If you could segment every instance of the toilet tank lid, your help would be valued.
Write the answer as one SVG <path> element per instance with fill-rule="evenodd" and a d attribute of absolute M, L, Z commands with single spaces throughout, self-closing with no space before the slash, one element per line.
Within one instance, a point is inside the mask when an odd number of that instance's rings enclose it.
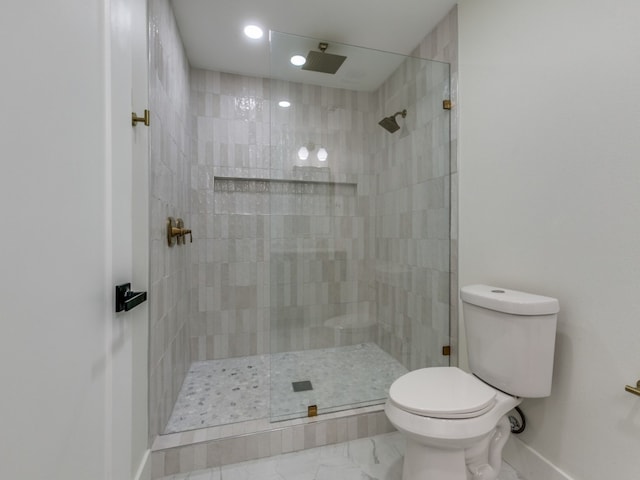
<path fill-rule="evenodd" d="M 554 314 L 559 311 L 559 304 L 558 300 L 554 298 L 517 291 L 499 287 L 478 284 L 462 287 L 460 294 L 462 301 L 473 305 L 509 314 L 522 315 L 545 315 Z"/>

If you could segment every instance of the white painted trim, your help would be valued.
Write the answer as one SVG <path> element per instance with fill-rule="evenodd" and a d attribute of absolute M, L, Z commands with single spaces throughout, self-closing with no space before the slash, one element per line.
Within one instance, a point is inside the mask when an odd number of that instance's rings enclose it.
<path fill-rule="evenodd" d="M 151 456 L 151 450 L 147 449 L 144 453 L 140 463 L 133 479 L 134 480 L 150 480 L 151 476 L 151 464 L 150 460 Z"/>
<path fill-rule="evenodd" d="M 104 82 L 103 86 L 104 130 L 104 193 L 105 197 L 104 228 L 105 235 L 104 242 L 104 285 L 109 286 L 115 285 L 113 275 L 113 251 L 112 176 L 113 143 L 112 115 L 112 30 L 111 23 L 112 7 L 111 0 L 102 0 L 103 14 L 103 58 Z M 105 383 L 104 440 L 104 450 L 105 459 L 104 478 L 106 480 L 114 477 L 114 429 L 113 420 L 114 416 L 113 393 L 113 350 L 111 346 L 114 341 L 114 329 L 113 325 L 115 312 L 112 308 L 114 295 L 110 288 L 103 291 L 105 308 L 104 343 L 104 350 L 105 364 L 104 369 Z"/>
<path fill-rule="evenodd" d="M 512 435 L 506 445 L 503 451 L 503 459 L 525 478 L 528 480 L 574 480 L 573 478 L 561 470 L 525 443 Z"/>

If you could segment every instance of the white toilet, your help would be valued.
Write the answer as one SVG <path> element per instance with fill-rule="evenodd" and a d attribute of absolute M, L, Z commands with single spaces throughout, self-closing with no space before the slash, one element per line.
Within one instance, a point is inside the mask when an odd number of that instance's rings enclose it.
<path fill-rule="evenodd" d="M 391 385 L 384 411 L 391 423 L 406 436 L 407 443 L 402 480 L 495 480 L 500 470 L 502 451 L 510 433 L 511 426 L 506 414 L 520 403 L 523 398 L 545 397 L 550 395 L 558 308 L 557 299 L 484 285 L 473 285 L 461 288 L 470 369 L 473 375 L 454 367 L 435 367 L 416 370 L 403 375 Z"/>

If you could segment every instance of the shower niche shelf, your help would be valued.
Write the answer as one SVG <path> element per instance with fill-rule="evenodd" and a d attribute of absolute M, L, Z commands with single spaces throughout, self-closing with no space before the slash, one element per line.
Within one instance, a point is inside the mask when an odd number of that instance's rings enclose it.
<path fill-rule="evenodd" d="M 235 193 L 260 193 L 265 194 L 269 193 L 284 194 L 309 194 L 355 196 L 357 192 L 357 183 L 353 182 L 328 180 L 311 178 L 291 178 L 283 179 L 255 178 L 216 176 L 214 178 L 214 191 L 218 192 Z"/>

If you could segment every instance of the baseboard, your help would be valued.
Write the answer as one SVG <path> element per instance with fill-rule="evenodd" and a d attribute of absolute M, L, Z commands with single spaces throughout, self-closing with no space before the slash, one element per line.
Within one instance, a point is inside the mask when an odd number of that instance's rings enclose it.
<path fill-rule="evenodd" d="M 503 451 L 503 459 L 508 463 L 527 480 L 575 480 L 558 468 L 524 442 L 512 435 L 506 445 Z"/>
<path fill-rule="evenodd" d="M 147 449 L 144 454 L 139 465 L 133 480 L 151 480 L 151 461 L 150 463 L 151 455 L 151 450 Z"/>

